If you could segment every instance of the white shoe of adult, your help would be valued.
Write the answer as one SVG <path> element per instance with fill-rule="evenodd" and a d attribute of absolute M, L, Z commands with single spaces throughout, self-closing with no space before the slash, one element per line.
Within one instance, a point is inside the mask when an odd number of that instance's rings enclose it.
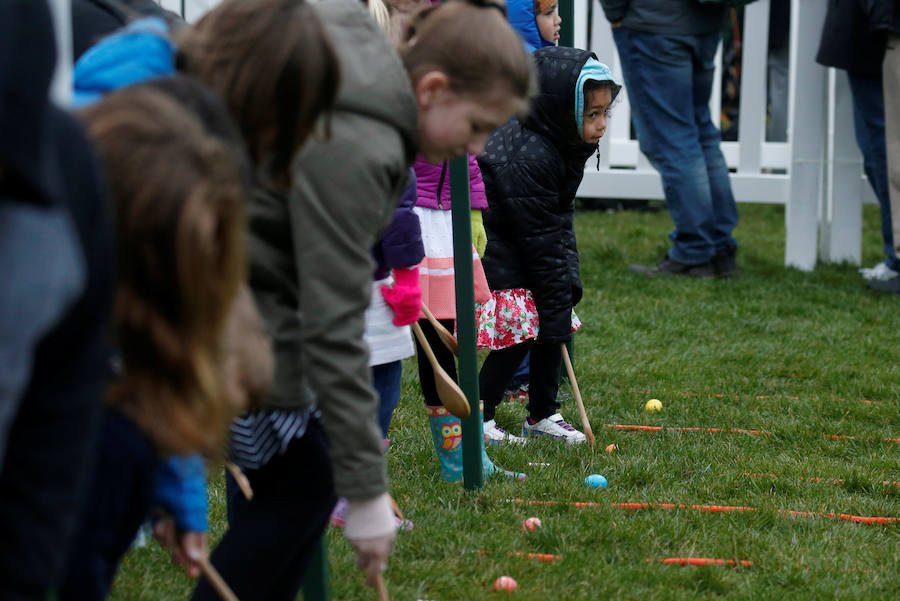
<path fill-rule="evenodd" d="M 522 430 L 523 436 L 534 436 L 547 435 L 564 441 L 571 445 L 583 443 L 586 441 L 586 436 L 565 421 L 561 414 L 557 413 L 534 423 L 529 416 L 523 423 Z"/>
<path fill-rule="evenodd" d="M 884 281 L 900 275 L 898 272 L 890 268 L 885 262 L 882 262 L 871 268 L 863 268 L 859 269 L 860 274 L 867 280 L 872 281 Z"/>
<path fill-rule="evenodd" d="M 503 444 L 507 443 L 520 444 L 525 444 L 526 439 L 521 437 L 516 436 L 507 432 L 496 424 L 495 420 L 492 419 L 483 423 L 483 428 L 486 444 Z"/>

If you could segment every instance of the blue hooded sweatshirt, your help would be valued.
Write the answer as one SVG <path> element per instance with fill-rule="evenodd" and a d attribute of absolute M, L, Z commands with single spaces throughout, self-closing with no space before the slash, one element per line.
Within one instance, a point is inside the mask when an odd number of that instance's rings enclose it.
<path fill-rule="evenodd" d="M 543 39 L 539 32 L 536 21 L 536 16 L 534 8 L 534 0 L 508 0 L 507 5 L 507 11 L 509 23 L 520 36 L 523 40 L 524 47 L 529 54 L 539 48 L 556 45 L 554 43 Z"/>
<path fill-rule="evenodd" d="M 175 45 L 170 41 L 168 25 L 161 18 L 149 17 L 131 23 L 121 30 L 103 39 L 84 53 L 76 62 L 73 68 L 73 89 L 72 108 L 80 108 L 98 101 L 106 94 L 114 90 L 150 79 L 174 74 Z"/>

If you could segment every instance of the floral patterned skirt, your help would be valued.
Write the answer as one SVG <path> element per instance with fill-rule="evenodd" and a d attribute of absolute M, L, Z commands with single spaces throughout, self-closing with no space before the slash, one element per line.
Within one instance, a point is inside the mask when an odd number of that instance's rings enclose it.
<path fill-rule="evenodd" d="M 531 291 L 523 288 L 494 290 L 491 299 L 484 303 L 476 303 L 477 345 L 478 349 L 496 350 L 507 348 L 538 337 L 539 328 L 539 318 Z M 576 331 L 582 324 L 573 309 L 572 316 L 572 332 Z"/>

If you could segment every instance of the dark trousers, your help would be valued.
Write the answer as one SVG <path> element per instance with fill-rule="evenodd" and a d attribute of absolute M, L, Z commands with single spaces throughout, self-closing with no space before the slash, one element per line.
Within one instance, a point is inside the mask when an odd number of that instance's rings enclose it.
<path fill-rule="evenodd" d="M 863 158 L 864 170 L 870 185 L 878 201 L 880 208 L 882 237 L 887 266 L 896 271 L 900 271 L 900 259 L 896 256 L 887 171 L 885 132 L 885 115 L 882 78 L 866 78 L 848 74 L 854 109 L 854 122 L 856 139 Z"/>
<path fill-rule="evenodd" d="M 318 420 L 313 419 L 303 437 L 293 440 L 284 454 L 276 455 L 262 469 L 245 471 L 254 493 L 252 501 L 245 500 L 232 479 L 227 488 L 229 528 L 211 556 L 212 562 L 241 601 L 295 601 L 301 588 L 309 562 L 317 548 L 336 500 L 330 454 L 324 430 Z M 205 579 L 201 579 L 192 597 L 193 601 L 220 601 L 220 597 Z"/>
<path fill-rule="evenodd" d="M 130 547 L 141 524 L 146 518 L 152 502 L 155 476 L 159 461 L 152 445 L 136 424 L 115 408 L 104 409 L 96 458 L 92 458 L 93 473 L 84 509 L 68 560 L 65 579 L 58 593 L 59 601 L 101 601 L 106 598 L 121 560 Z"/>
<path fill-rule="evenodd" d="M 438 362 L 453 380 L 458 382 L 456 366 L 454 355 L 443 343 L 433 326 L 426 319 L 418 322 Z M 424 351 L 416 338 L 416 347 L 419 378 L 425 404 L 429 406 L 441 406 L 442 404 L 438 396 L 432 367 Z M 454 320 L 439 320 L 439 322 L 452 332 L 454 327 Z M 513 375 L 511 371 L 504 383 Z"/>
<path fill-rule="evenodd" d="M 527 407 L 530 417 L 537 422 L 558 412 L 560 406 L 557 400 L 560 370 L 561 351 L 559 343 L 539 344 L 529 341 L 504 349 L 491 351 L 482 366 L 479 376 L 481 398 L 484 402 L 484 420 L 494 419 L 496 408 L 502 400 L 506 384 L 519 366 L 526 354 L 530 353 L 529 388 L 529 401 Z"/>

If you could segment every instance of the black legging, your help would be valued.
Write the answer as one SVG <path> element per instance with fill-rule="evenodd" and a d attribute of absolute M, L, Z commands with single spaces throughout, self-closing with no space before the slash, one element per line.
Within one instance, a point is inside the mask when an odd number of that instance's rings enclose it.
<path fill-rule="evenodd" d="M 233 481 L 229 482 L 228 497 L 229 528 L 211 556 L 211 562 L 240 599 L 266 601 L 294 601 L 298 596 L 310 560 L 318 545 L 336 501 L 330 455 L 324 431 L 318 420 L 312 419 L 303 437 L 291 441 L 286 453 L 274 456 L 262 469 L 245 471 L 254 493 L 252 501 L 246 501 Z M 192 601 L 220 601 L 220 597 L 205 579 L 201 579 L 192 597 Z"/>
<path fill-rule="evenodd" d="M 484 420 L 494 419 L 496 407 L 501 402 L 508 382 L 519 366 L 527 353 L 531 352 L 529 375 L 529 401 L 527 407 L 530 417 L 535 420 L 539 421 L 558 412 L 560 407 L 557 398 L 560 371 L 561 349 L 559 343 L 537 344 L 532 340 L 500 350 L 491 351 L 482 366 L 479 376 L 481 398 L 484 402 Z"/>
<path fill-rule="evenodd" d="M 433 326 L 426 320 L 419 320 L 419 324 L 436 358 L 441 366 L 453 380 L 458 382 L 456 365 L 453 353 L 444 345 Z M 441 406 L 442 404 L 438 396 L 432 367 L 417 338 L 415 339 L 419 377 L 425 405 L 430 406 Z M 438 320 L 442 325 L 452 332 L 454 327 L 454 320 Z"/>

